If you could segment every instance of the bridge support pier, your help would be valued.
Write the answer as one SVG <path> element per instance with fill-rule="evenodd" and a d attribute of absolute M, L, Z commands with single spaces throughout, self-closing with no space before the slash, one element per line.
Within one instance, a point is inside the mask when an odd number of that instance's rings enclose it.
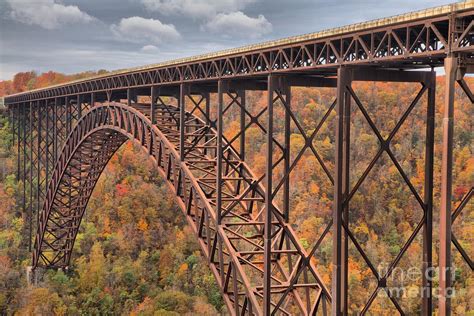
<path fill-rule="evenodd" d="M 474 95 L 468 85 L 463 78 L 466 73 L 474 73 L 474 64 L 462 64 L 461 56 L 453 55 L 446 58 L 444 62 L 445 76 L 445 96 L 443 122 L 443 136 L 442 159 L 441 182 L 441 205 L 439 223 L 439 237 L 440 241 L 439 252 L 439 314 L 443 316 L 447 316 L 451 315 L 451 298 L 455 293 L 452 277 L 454 272 L 452 258 L 451 243 L 453 243 L 470 268 L 474 269 L 473 261 L 468 254 L 457 240 L 452 230 L 453 223 L 473 196 L 473 187 L 467 192 L 453 212 L 453 198 L 452 194 L 453 178 L 454 124 L 454 114 L 455 92 L 456 85 L 459 85 L 472 104 L 474 104 Z"/>
<path fill-rule="evenodd" d="M 289 219 L 289 196 L 290 162 L 290 133 L 291 91 L 291 81 L 285 76 L 274 75 L 270 74 L 267 80 L 267 109 L 268 115 L 267 122 L 266 141 L 267 149 L 266 153 L 265 190 L 264 247 L 264 304 L 263 302 L 264 315 L 271 315 L 272 311 L 272 262 L 275 256 L 280 256 L 282 255 L 273 253 L 273 250 L 278 251 L 290 247 L 285 235 L 280 240 L 276 240 L 275 233 L 275 226 L 273 223 L 276 219 L 274 206 L 279 205 L 282 207 L 280 215 L 286 223 Z M 283 126 L 275 127 L 274 107 L 281 106 L 284 113 Z M 282 144 L 275 139 L 275 132 L 281 127 L 284 135 Z M 288 254 L 288 268 L 291 272 L 293 268 L 292 258 Z M 281 192 L 281 201 L 277 201 L 277 192 Z M 309 306 L 300 306 L 303 309 L 310 310 Z M 278 173 L 282 173 L 281 177 L 277 177 Z"/>
<path fill-rule="evenodd" d="M 369 68 L 346 67 L 342 66 L 338 71 L 335 163 L 333 218 L 333 243 L 332 310 L 333 315 L 347 315 L 349 302 L 348 293 L 348 266 L 349 254 L 348 249 L 349 241 L 353 244 L 372 272 L 378 283 L 376 290 L 371 294 L 361 313 L 366 313 L 381 291 L 385 291 L 397 310 L 404 313 L 396 297 L 391 293 L 387 280 L 418 234 L 423 234 L 423 252 L 422 261 L 423 283 L 422 310 L 424 315 L 430 315 L 432 311 L 432 279 L 430 275 L 432 268 L 432 222 L 433 200 L 433 168 L 434 146 L 435 80 L 435 72 L 412 72 L 389 70 L 376 70 Z M 414 197 L 418 201 L 423 217 L 397 255 L 395 260 L 390 263 L 386 271 L 378 271 L 377 267 L 373 264 L 351 231 L 349 220 L 349 203 L 374 166 L 385 152 L 388 156 Z M 376 125 L 367 109 L 352 87 L 352 83 L 357 81 L 386 82 L 405 82 L 420 83 L 422 87 L 388 136 L 384 136 Z M 414 187 L 402 166 L 398 161 L 390 146 L 392 140 L 400 129 L 413 109 L 426 94 L 426 111 L 425 180 L 422 197 Z M 357 178 L 354 186 L 350 187 L 350 158 L 351 147 L 350 143 L 351 113 L 356 110 L 360 111 L 378 140 L 380 146 L 377 153 L 361 176 Z M 352 111 L 351 104 L 353 100 L 356 106 Z"/>
<path fill-rule="evenodd" d="M 343 233 L 342 220 L 347 216 L 346 208 L 343 203 L 343 194 L 346 194 L 346 185 L 348 182 L 348 174 L 346 173 L 347 165 L 344 161 L 348 161 L 349 140 L 345 131 L 350 125 L 350 121 L 345 124 L 351 118 L 346 115 L 350 112 L 350 97 L 347 86 L 351 84 L 351 71 L 345 67 L 338 68 L 337 79 L 336 109 L 335 160 L 334 193 L 333 230 L 333 260 L 332 293 L 333 297 L 332 306 L 333 315 L 341 315 L 347 299 L 346 290 L 346 278 L 345 271 L 347 271 L 346 260 L 346 243 L 343 244 Z"/>
<path fill-rule="evenodd" d="M 22 171 L 23 191 L 22 200 L 23 217 L 28 224 L 30 219 L 28 211 L 27 198 L 28 176 L 29 172 L 28 169 L 30 165 L 30 161 L 28 151 L 28 140 L 30 132 L 30 125 L 29 121 L 30 117 L 29 112 L 29 104 L 23 104 L 23 108 L 22 141 L 22 153 L 21 153 L 23 157 L 22 162 Z M 30 246 L 30 238 L 27 242 L 27 246 Z M 30 233 L 28 231 L 26 236 L 31 237 Z"/>

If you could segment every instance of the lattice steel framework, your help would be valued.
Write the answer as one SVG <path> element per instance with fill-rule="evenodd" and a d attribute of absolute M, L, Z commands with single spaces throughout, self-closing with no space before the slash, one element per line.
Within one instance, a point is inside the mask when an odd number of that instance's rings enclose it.
<path fill-rule="evenodd" d="M 434 130 L 435 100 L 435 72 L 403 74 L 402 78 L 388 75 L 383 81 L 420 82 L 421 88 L 388 135 L 384 137 L 366 108 L 352 88 L 352 81 L 365 80 L 374 81 L 379 76 L 365 72 L 358 74 L 351 69 L 341 68 L 338 73 L 337 112 L 336 149 L 336 167 L 334 204 L 337 211 L 333 213 L 334 233 L 333 245 L 338 245 L 333 248 L 336 268 L 333 272 L 333 282 L 335 282 L 335 295 L 341 298 L 340 302 L 335 302 L 333 306 L 347 314 L 348 310 L 347 295 L 338 294 L 338 292 L 347 293 L 348 289 L 348 248 L 349 240 L 353 243 L 377 280 L 378 284 L 360 313 L 366 314 L 380 290 L 384 290 L 400 314 L 406 314 L 400 304 L 387 285 L 387 281 L 419 232 L 423 229 L 423 289 L 428 289 L 429 295 L 423 297 L 423 314 L 432 314 L 432 280 L 428 273 L 432 266 L 432 228 L 433 192 Z M 355 236 L 349 225 L 349 206 L 350 202 L 384 152 L 388 156 L 419 205 L 419 210 L 423 215 L 399 252 L 382 275 L 374 265 Z M 404 123 L 425 93 L 427 93 L 427 108 L 425 146 L 425 180 L 422 197 L 410 180 L 391 147 L 391 142 Z M 379 148 L 367 167 L 356 181 L 355 185 L 351 188 L 349 177 L 349 164 L 351 145 L 350 138 L 351 104 L 353 100 L 378 140 Z"/>
<path fill-rule="evenodd" d="M 451 310 L 448 292 L 451 287 L 451 242 L 473 271 L 472 259 L 452 232 L 452 224 L 472 199 L 473 189 L 452 209 L 453 130 L 454 90 L 458 84 L 473 104 L 473 94 L 463 76 L 473 72 L 474 17 L 473 8 L 465 4 L 461 9 L 428 16 L 334 34 L 269 45 L 112 74 L 7 97 L 5 101 L 11 111 L 12 125 L 18 150 L 17 175 L 23 186 L 23 213 L 29 228 L 25 235 L 36 229 L 33 267 L 61 268 L 69 266 L 75 239 L 89 198 L 102 171 L 111 157 L 124 142 L 130 139 L 140 144 L 152 158 L 198 238 L 201 249 L 214 274 L 230 313 L 234 315 L 309 314 L 347 315 L 349 311 L 348 263 L 350 243 L 368 266 L 378 284 L 359 312 L 365 314 L 381 291 L 386 292 L 394 307 L 401 314 L 407 313 L 387 286 L 387 280 L 417 236 L 423 239 L 423 272 L 433 268 L 433 213 L 434 71 L 404 71 L 444 65 L 446 73 L 446 83 L 441 196 L 439 265 L 441 269 L 439 311 L 441 315 L 449 315 Z M 378 271 L 351 229 L 350 205 L 352 199 L 382 155 L 386 155 L 419 207 L 421 218 L 385 273 Z M 313 245 L 305 249 L 291 226 L 290 177 L 305 154 L 314 158 L 321 170 L 320 176 L 334 187 L 332 216 L 323 227 L 314 227 L 321 233 Z M 409 82 L 419 84 L 420 89 L 387 136 L 382 133 L 352 84 L 359 81 Z M 392 142 L 412 112 L 420 106 L 426 110 L 424 169 L 425 179 L 421 193 L 416 189 L 391 148 Z M 336 99 L 308 131 L 293 108 L 291 94 L 294 86 L 335 88 Z M 367 167 L 354 179 L 350 174 L 351 140 L 351 115 L 360 114 L 377 140 L 379 148 Z M 265 136 L 265 172 L 257 175 L 247 163 L 249 140 L 246 133 L 252 128 Z M 334 161 L 327 161 L 313 143 L 330 117 L 335 114 L 336 118 Z M 318 271 L 316 255 L 328 234 L 332 234 L 332 285 L 325 284 Z M 266 92 L 268 102 L 256 113 L 250 112 L 246 94 L 254 90 Z M 431 315 L 433 307 L 431 278 L 424 277 L 422 286 L 430 294 L 421 300 L 422 314 Z M 291 146 L 290 133 L 296 133 L 303 138 L 303 146 L 297 150 Z M 233 117 L 238 126 L 227 126 L 226 117 Z M 150 103 L 139 101 L 144 95 Z"/>
<path fill-rule="evenodd" d="M 35 243 L 34 266 L 63 267 L 69 264 L 73 244 L 88 199 L 100 174 L 112 155 L 126 139 L 134 139 L 143 146 L 154 160 L 171 188 L 176 194 L 178 202 L 199 239 L 202 250 L 209 262 L 218 282 L 222 289 L 226 303 L 238 314 L 259 313 L 266 289 L 280 302 L 275 309 L 285 314 L 296 313 L 310 314 L 307 306 L 316 311 L 321 301 L 330 298 L 329 291 L 324 287 L 313 266 L 309 265 L 307 269 L 314 281 L 310 282 L 292 276 L 291 265 L 280 258 L 285 254 L 291 255 L 294 267 L 299 267 L 306 256 L 303 249 L 281 215 L 274 209 L 275 217 L 270 224 L 264 221 L 265 192 L 246 165 L 229 146 L 225 151 L 226 158 L 221 160 L 222 174 L 220 181 L 216 174 L 216 145 L 210 146 L 215 153 L 203 154 L 209 143 L 217 142 L 219 133 L 213 132 L 199 119 L 188 112 L 185 116 L 186 127 L 184 141 L 180 136 L 180 126 L 179 109 L 164 105 L 157 106 L 155 114 L 160 131 L 140 112 L 130 107 L 114 103 L 95 107 L 86 114 L 74 130 L 61 155 L 51 181 L 46 202 L 41 215 Z M 268 288 L 264 280 L 265 270 L 260 267 L 262 260 L 270 266 L 272 283 Z M 270 256 L 263 253 L 269 250 L 264 241 L 265 226 L 271 224 Z M 298 288 L 310 288 L 314 294 L 309 296 L 300 295 Z M 180 163 L 183 142 L 186 164 Z M 292 290 L 284 291 L 286 282 L 292 282 Z M 282 248 L 283 240 L 287 241 L 286 247 Z M 269 301 L 272 307 L 278 303 Z"/>

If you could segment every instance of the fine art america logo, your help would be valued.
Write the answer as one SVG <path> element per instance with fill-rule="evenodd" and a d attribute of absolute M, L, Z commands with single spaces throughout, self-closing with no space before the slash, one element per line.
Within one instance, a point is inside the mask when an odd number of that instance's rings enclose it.
<path fill-rule="evenodd" d="M 432 296 L 434 298 L 440 297 L 442 293 L 440 293 L 441 289 L 433 286 L 439 283 L 441 278 L 445 278 L 448 273 L 451 275 L 451 280 L 455 280 L 456 268 L 454 267 L 446 268 L 446 273 L 438 273 L 439 269 L 436 267 L 430 267 L 425 270 L 417 267 L 412 267 L 405 269 L 398 267 L 393 268 L 379 264 L 377 270 L 380 276 L 388 275 L 388 277 L 382 279 L 380 285 L 386 289 L 386 291 L 380 291 L 379 295 L 384 296 L 390 296 L 396 298 L 420 298 Z M 454 287 L 448 287 L 445 291 L 445 296 L 449 298 L 456 296 Z M 431 282 L 433 287 L 431 291 L 429 287 L 422 285 L 422 282 Z"/>

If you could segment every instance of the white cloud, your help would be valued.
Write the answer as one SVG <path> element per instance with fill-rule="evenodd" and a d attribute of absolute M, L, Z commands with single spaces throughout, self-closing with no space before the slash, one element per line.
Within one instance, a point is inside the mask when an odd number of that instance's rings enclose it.
<path fill-rule="evenodd" d="M 151 11 L 155 11 L 161 14 L 167 14 L 182 15 L 200 21 L 200 30 L 207 31 L 221 35 L 225 37 L 237 36 L 242 37 L 258 38 L 272 31 L 272 25 L 263 15 L 253 18 L 246 15 L 241 11 L 248 5 L 261 0 L 140 0 L 145 7 Z"/>
<path fill-rule="evenodd" d="M 263 15 L 259 15 L 257 18 L 253 18 L 246 15 L 240 11 L 227 13 L 221 13 L 217 15 L 203 26 L 203 29 L 214 33 L 218 33 L 225 36 L 232 36 L 243 37 L 258 38 L 272 31 L 272 25 Z"/>
<path fill-rule="evenodd" d="M 210 18 L 214 16 L 218 13 L 226 12 L 227 13 L 234 11 L 243 9 L 247 4 L 253 3 L 258 0 L 140 0 L 148 10 L 155 11 L 165 14 L 180 14 L 195 18 Z"/>
<path fill-rule="evenodd" d="M 141 48 L 141 50 L 142 52 L 147 53 L 155 53 L 159 51 L 158 47 L 157 47 L 153 45 L 146 45 Z"/>
<path fill-rule="evenodd" d="M 122 40 L 131 42 L 142 43 L 150 42 L 154 44 L 159 44 L 165 41 L 174 41 L 180 38 L 180 34 L 179 33 L 172 24 L 164 24 L 160 21 L 155 19 L 147 19 L 137 16 L 133 16 L 135 17 L 123 18 L 118 25 L 112 24 L 111 29 L 116 37 Z"/>
<path fill-rule="evenodd" d="M 10 14 L 13 19 L 31 25 L 37 25 L 46 29 L 55 29 L 64 24 L 81 23 L 86 23 L 91 22 L 95 18 L 80 10 L 77 6 L 69 5 L 65 5 L 58 3 L 54 0 L 7 0 L 7 1 L 11 8 Z"/>

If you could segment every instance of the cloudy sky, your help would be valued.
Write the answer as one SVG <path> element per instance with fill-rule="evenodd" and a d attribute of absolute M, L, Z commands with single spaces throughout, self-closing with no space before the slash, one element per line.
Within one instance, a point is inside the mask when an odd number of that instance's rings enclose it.
<path fill-rule="evenodd" d="M 137 66 L 239 46 L 294 35 L 313 32 L 329 28 L 446 4 L 449 0 L 237 0 L 0 0 L 0 80 L 10 79 L 15 72 L 33 70 L 40 72 L 51 70 L 68 73 L 102 69 L 112 70 Z"/>

